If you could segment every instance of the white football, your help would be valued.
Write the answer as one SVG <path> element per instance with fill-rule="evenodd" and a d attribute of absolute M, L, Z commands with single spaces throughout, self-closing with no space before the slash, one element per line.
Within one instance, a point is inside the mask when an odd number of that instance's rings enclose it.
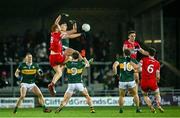
<path fill-rule="evenodd" d="M 85 22 L 82 26 L 82 30 L 84 30 L 86 32 L 90 31 L 90 25 L 86 23 Z"/>

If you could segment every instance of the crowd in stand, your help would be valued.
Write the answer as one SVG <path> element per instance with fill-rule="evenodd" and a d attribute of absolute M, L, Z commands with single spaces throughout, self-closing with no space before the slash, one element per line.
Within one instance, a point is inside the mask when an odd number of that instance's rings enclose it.
<path fill-rule="evenodd" d="M 37 32 L 33 32 L 31 29 L 27 29 L 22 35 L 12 34 L 6 37 L 2 37 L 0 51 L 2 55 L 0 58 L 0 63 L 4 66 L 0 66 L 0 87 L 3 87 L 10 86 L 10 73 L 9 66 L 4 64 L 6 64 L 10 62 L 15 62 L 16 66 L 21 62 L 23 61 L 24 56 L 27 52 L 31 52 L 33 55 L 34 62 L 48 62 L 49 50 L 49 46 L 50 36 L 48 31 L 43 29 Z M 86 37 L 80 37 L 79 39 L 71 41 L 70 43 L 70 47 L 75 48 L 75 49 L 80 51 L 85 48 L 87 58 L 94 58 L 96 62 L 97 61 L 104 62 L 108 61 L 112 61 L 110 55 L 110 48 L 109 48 L 112 44 L 110 40 L 106 38 L 106 34 L 104 32 L 100 32 L 95 34 L 87 33 L 86 32 Z M 110 78 L 106 80 L 106 78 L 109 78 L 107 72 L 108 74 L 108 70 L 103 67 L 98 67 L 94 66 L 92 70 L 92 78 L 93 78 L 91 82 L 97 81 L 99 83 L 103 83 L 101 82 L 107 83 L 106 89 L 109 85 L 108 84 L 112 83 Z M 52 72 L 49 67 L 49 69 L 45 67 L 43 79 L 41 78 L 40 77 L 38 82 L 40 86 L 45 87 L 46 87 L 52 77 Z M 14 85 L 18 85 L 18 80 L 14 77 L 15 80 Z M 96 70 L 100 68 L 100 72 Z M 112 88 L 113 87 L 109 87 L 107 88 Z M 98 76 L 93 76 L 96 75 Z"/>

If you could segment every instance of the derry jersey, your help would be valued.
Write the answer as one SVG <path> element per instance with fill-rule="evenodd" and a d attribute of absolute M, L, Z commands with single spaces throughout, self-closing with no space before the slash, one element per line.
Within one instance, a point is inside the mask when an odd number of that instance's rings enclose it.
<path fill-rule="evenodd" d="M 50 48 L 49 49 L 57 53 L 62 53 L 62 44 L 61 40 L 63 36 L 60 32 L 55 33 L 57 32 L 52 32 L 51 35 Z"/>
<path fill-rule="evenodd" d="M 123 47 L 126 49 L 130 49 L 131 51 L 131 56 L 130 54 L 131 58 L 132 58 L 136 59 L 137 57 L 137 50 L 133 50 L 135 49 L 135 47 L 141 48 L 138 42 L 137 41 L 131 42 L 130 43 L 127 39 L 126 41 L 124 41 Z"/>
<path fill-rule="evenodd" d="M 142 73 L 141 74 L 142 78 L 142 82 L 144 80 L 151 79 L 156 80 L 156 71 L 160 71 L 160 63 L 156 60 L 153 58 L 148 57 L 144 57 L 144 59 L 143 57 L 141 61 L 142 67 Z"/>

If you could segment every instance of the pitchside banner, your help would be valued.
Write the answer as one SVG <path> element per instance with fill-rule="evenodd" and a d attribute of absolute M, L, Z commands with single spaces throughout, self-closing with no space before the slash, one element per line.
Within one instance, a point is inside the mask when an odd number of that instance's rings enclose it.
<path fill-rule="evenodd" d="M 18 98 L 0 98 L 0 108 L 14 108 L 16 104 Z M 32 97 L 27 97 L 29 98 L 25 98 L 22 103 L 20 107 L 21 108 L 34 108 L 35 107 L 34 98 Z"/>
<path fill-rule="evenodd" d="M 173 95 L 175 96 L 169 95 L 162 95 L 161 98 L 161 105 L 168 106 L 172 105 L 176 106 L 180 106 L 180 96 L 177 96 Z M 155 105 L 156 105 L 155 98 L 154 96 L 150 95 L 149 94 L 149 98 L 152 100 L 152 104 Z M 143 97 L 141 95 L 140 97 L 140 101 L 142 105 L 146 105 L 146 104 Z"/>
<path fill-rule="evenodd" d="M 119 97 L 92 97 L 93 105 L 94 106 L 118 106 L 118 101 Z M 67 105 L 68 106 L 88 106 L 86 102 L 86 101 L 85 97 L 72 97 L 69 101 Z M 48 107 L 58 107 L 63 98 L 61 97 L 45 97 L 45 102 Z M 125 97 L 125 101 L 124 105 L 127 106 L 129 106 L 133 105 L 133 97 Z"/>

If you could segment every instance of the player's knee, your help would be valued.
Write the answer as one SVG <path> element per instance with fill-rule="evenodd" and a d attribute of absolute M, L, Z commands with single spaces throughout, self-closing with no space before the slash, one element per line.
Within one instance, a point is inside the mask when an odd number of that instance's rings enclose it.
<path fill-rule="evenodd" d="M 71 96 L 67 95 L 65 96 L 64 97 L 63 101 L 64 103 L 68 102 Z"/>
<path fill-rule="evenodd" d="M 59 69 L 55 72 L 59 75 L 63 74 L 62 73 L 61 69 Z"/>
<path fill-rule="evenodd" d="M 133 96 L 135 99 L 139 99 L 139 98 L 138 94 L 137 94 Z"/>
<path fill-rule="evenodd" d="M 25 97 L 25 95 L 21 95 L 20 98 L 21 99 L 23 100 Z"/>
<path fill-rule="evenodd" d="M 125 92 L 124 91 L 120 91 L 119 94 L 119 96 L 124 97 L 125 97 Z"/>
<path fill-rule="evenodd" d="M 91 101 L 91 98 L 88 94 L 87 97 L 86 97 L 88 101 Z"/>
<path fill-rule="evenodd" d="M 67 48 L 64 52 L 65 55 L 72 55 L 72 53 L 76 50 L 74 50 L 71 48 Z"/>
<path fill-rule="evenodd" d="M 85 93 L 84 93 L 83 95 L 87 98 L 91 97 L 87 94 Z"/>
<path fill-rule="evenodd" d="M 42 94 L 40 93 L 36 95 L 39 96 L 37 97 L 43 99 L 44 98 Z"/>

